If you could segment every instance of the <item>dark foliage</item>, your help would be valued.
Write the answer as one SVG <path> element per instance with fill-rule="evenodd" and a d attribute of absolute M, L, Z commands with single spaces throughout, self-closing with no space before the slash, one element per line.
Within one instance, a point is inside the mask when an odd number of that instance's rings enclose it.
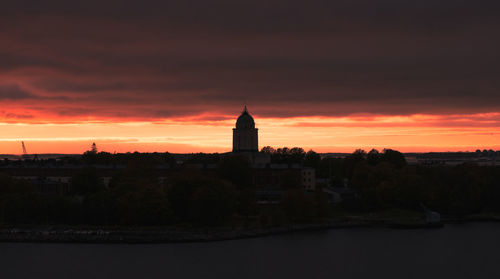
<path fill-rule="evenodd" d="M 300 174 L 290 168 L 279 171 L 279 183 L 271 191 L 282 191 L 283 195 L 278 205 L 259 205 L 254 182 L 254 170 L 246 157 L 215 154 L 198 154 L 184 155 L 182 168 L 176 161 L 175 156 L 168 153 L 140 153 L 112 154 L 90 150 L 80 157 L 65 157 L 58 161 L 45 160 L 36 163 L 56 166 L 60 164 L 80 165 L 80 169 L 72 178 L 68 193 L 64 195 L 41 194 L 39 187 L 27 181 L 13 178 L 5 174 L 0 174 L 0 224 L 47 224 L 144 226 L 180 224 L 200 226 L 247 224 L 253 220 L 259 220 L 261 226 L 286 224 L 292 222 L 309 222 L 329 215 L 331 211 L 326 195 L 319 187 L 347 187 L 355 193 L 344 199 L 342 206 L 349 211 L 371 211 L 395 208 L 419 210 L 421 203 L 442 213 L 458 215 L 500 210 L 500 168 L 493 166 L 480 166 L 469 163 L 456 166 L 440 166 L 408 165 L 402 153 L 387 148 L 381 152 L 373 150 L 367 153 L 360 149 L 345 157 L 323 157 L 311 150 L 306 153 L 300 148 L 280 148 L 264 147 L 262 152 L 269 154 L 274 164 L 301 165 L 314 168 L 318 178 L 325 179 L 315 192 L 307 192 L 302 188 Z M 115 170 L 109 185 L 105 186 L 98 172 L 98 165 L 104 165 Z M 167 168 L 176 170 L 172 172 L 162 172 Z"/>

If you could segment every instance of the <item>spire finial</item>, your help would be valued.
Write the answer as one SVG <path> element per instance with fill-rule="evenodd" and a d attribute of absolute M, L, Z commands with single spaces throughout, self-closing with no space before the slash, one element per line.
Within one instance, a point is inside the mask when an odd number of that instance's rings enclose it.
<path fill-rule="evenodd" d="M 245 103 L 244 108 L 244 113 L 248 113 L 247 107 Z"/>

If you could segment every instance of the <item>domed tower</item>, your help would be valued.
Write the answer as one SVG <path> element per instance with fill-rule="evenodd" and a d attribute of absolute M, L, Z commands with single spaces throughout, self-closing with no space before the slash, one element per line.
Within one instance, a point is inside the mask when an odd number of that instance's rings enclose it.
<path fill-rule="evenodd" d="M 255 123 L 253 117 L 249 114 L 246 106 L 245 105 L 244 110 L 237 120 L 236 124 L 236 128 L 233 128 L 233 152 L 258 152 L 258 129 L 255 128 Z"/>

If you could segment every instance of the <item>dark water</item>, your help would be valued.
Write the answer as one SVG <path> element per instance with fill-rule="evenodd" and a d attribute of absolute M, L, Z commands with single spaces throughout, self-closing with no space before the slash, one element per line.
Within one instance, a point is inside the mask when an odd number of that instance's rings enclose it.
<path fill-rule="evenodd" d="M 342 229 L 325 232 L 301 233 L 260 238 L 208 243 L 145 245 L 42 244 L 0 244 L 0 278 L 206 278 L 399 278 L 500 278 L 500 224 L 485 224 L 447 225 L 444 229 L 430 230 L 350 229 Z"/>

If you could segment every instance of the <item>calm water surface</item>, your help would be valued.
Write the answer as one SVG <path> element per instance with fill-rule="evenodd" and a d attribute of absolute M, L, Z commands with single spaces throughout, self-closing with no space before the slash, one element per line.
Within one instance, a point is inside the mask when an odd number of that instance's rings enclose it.
<path fill-rule="evenodd" d="M 500 224 L 485 224 L 447 225 L 444 229 L 430 230 L 350 229 L 331 230 L 326 232 L 301 233 L 260 238 L 208 243 L 140 245 L 54 244 L 26 244 L 6 243 L 0 244 L 0 278 L 206 278 L 390 278 L 500 278 Z"/>

